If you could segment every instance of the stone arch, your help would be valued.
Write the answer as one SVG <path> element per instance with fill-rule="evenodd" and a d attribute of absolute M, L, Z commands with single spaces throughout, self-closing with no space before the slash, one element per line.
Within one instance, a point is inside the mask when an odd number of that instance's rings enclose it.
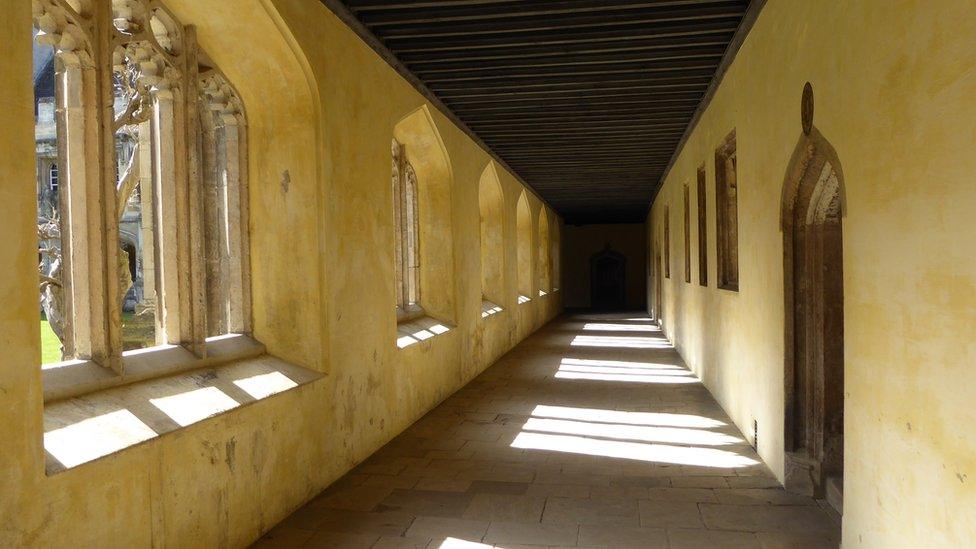
<path fill-rule="evenodd" d="M 480 237 L 480 251 L 482 286 L 482 299 L 494 303 L 501 303 L 503 298 L 505 265 L 504 242 L 504 226 L 505 220 L 504 209 L 505 199 L 494 162 L 489 162 L 483 171 L 479 183 Z"/>
<path fill-rule="evenodd" d="M 538 240 L 537 244 L 538 256 L 537 264 L 538 266 L 538 276 L 539 294 L 542 295 L 552 290 L 551 273 L 550 236 L 549 218 L 545 205 L 540 207 L 538 222 Z"/>
<path fill-rule="evenodd" d="M 455 319 L 452 193 L 453 176 L 450 160 L 444 143 L 428 108 L 425 104 L 400 120 L 394 127 L 393 137 L 403 148 L 403 153 L 416 174 L 419 242 L 419 270 L 420 306 L 427 315 L 446 320 Z"/>
<path fill-rule="evenodd" d="M 322 119 L 319 89 L 303 51 L 271 0 L 212 0 L 204 3 L 191 0 L 165 0 L 165 6 L 175 18 L 194 26 L 200 48 L 233 86 L 246 110 L 247 178 L 249 185 L 247 205 L 249 226 L 263 229 L 250 231 L 247 247 L 253 257 L 277 257 L 284 249 L 321 250 L 325 242 L 323 207 L 329 184 L 323 159 L 321 126 L 307 121 Z M 290 254 L 287 261 L 257 261 L 245 268 L 255 314 L 248 314 L 252 323 L 251 333 L 277 355 L 291 361 L 323 368 L 322 336 L 329 321 L 322 296 L 325 288 L 326 265 L 315 253 Z M 280 301 L 295 304 L 287 309 L 266 306 Z M 295 284 L 296 273 L 302 273 L 302 284 Z M 294 318 L 305 318 L 311 321 L 295 323 Z M 290 214 L 280 215 L 283 207 Z"/>
<path fill-rule="evenodd" d="M 532 226 L 531 213 L 526 192 L 522 190 L 516 208 L 517 244 L 517 291 L 519 295 L 519 303 L 531 298 L 532 289 L 532 234 L 533 230 Z"/>
<path fill-rule="evenodd" d="M 604 249 L 592 255 L 589 260 L 590 266 L 590 305 L 593 310 L 624 310 L 626 302 L 626 258 L 623 254 L 611 249 L 609 242 Z"/>
<path fill-rule="evenodd" d="M 803 134 L 798 141 L 784 179 L 781 207 L 784 259 L 785 350 L 784 365 L 784 436 L 786 455 L 786 487 L 791 490 L 821 497 L 825 495 L 839 508 L 842 491 L 843 459 L 844 363 L 843 241 L 842 220 L 846 212 L 843 171 L 835 150 L 814 126 L 808 134 Z"/>

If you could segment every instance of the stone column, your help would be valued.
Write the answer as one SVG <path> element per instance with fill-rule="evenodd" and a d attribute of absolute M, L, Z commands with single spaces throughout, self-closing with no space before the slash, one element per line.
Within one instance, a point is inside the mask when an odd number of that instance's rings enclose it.
<path fill-rule="evenodd" d="M 180 278 L 178 256 L 178 198 L 176 168 L 174 95 L 170 89 L 161 88 L 154 91 L 152 119 L 154 163 L 153 167 L 155 203 L 153 214 L 155 219 L 156 249 L 155 257 L 157 300 L 156 329 L 156 344 L 165 344 L 179 338 L 180 331 L 179 284 Z"/>
<path fill-rule="evenodd" d="M 79 56 L 74 52 L 57 53 L 60 59 L 58 76 L 59 96 L 59 134 L 58 138 L 61 161 L 59 168 L 61 202 L 62 260 L 63 283 L 66 309 L 64 313 L 69 322 L 64 333 L 65 356 L 87 358 L 92 356 L 92 306 L 88 283 L 92 270 L 89 247 L 89 224 L 98 221 L 89 219 L 88 189 L 93 184 L 89 173 L 92 151 L 86 144 L 90 134 L 95 128 L 90 127 L 88 107 L 85 103 L 85 86 L 93 81 L 92 69 L 83 67 Z"/>

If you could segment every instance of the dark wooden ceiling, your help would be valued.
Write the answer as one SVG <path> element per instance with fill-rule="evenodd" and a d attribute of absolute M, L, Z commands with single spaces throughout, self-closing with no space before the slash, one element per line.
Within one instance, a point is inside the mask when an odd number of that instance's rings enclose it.
<path fill-rule="evenodd" d="M 322 0 L 371 39 L 374 47 L 385 47 L 405 68 L 498 156 L 570 223 L 643 222 L 653 193 L 749 8 L 749 0 L 659 0 L 655 1 L 601 0 Z"/>

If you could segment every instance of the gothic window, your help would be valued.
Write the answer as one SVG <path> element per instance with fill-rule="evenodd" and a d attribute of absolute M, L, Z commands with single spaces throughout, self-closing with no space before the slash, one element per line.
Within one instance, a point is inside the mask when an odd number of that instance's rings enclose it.
<path fill-rule="evenodd" d="M 482 285 L 483 312 L 494 310 L 503 300 L 504 284 L 504 196 L 493 165 L 489 164 L 482 174 L 479 184 L 480 242 L 480 249 Z"/>
<path fill-rule="evenodd" d="M 544 206 L 540 209 L 539 220 L 539 238 L 538 247 L 539 293 L 540 296 L 545 295 L 551 290 L 551 267 L 550 246 L 549 223 L 548 216 Z"/>
<path fill-rule="evenodd" d="M 735 131 L 733 130 L 715 153 L 716 199 L 716 229 L 718 280 L 718 288 L 738 291 L 739 283 L 738 258 L 737 186 L 737 164 Z"/>
<path fill-rule="evenodd" d="M 36 127 L 37 159 L 48 161 L 49 197 L 39 192 L 38 224 L 41 279 L 41 308 L 60 349 L 56 360 L 76 358 L 92 361 L 124 375 L 124 351 L 175 343 L 202 357 L 208 335 L 249 331 L 246 166 L 243 108 L 232 88 L 196 44 L 193 27 L 184 27 L 156 0 L 67 3 L 54 0 L 34 0 Z"/>
<path fill-rule="evenodd" d="M 706 173 L 704 165 L 698 169 L 697 176 L 697 210 L 698 232 L 698 254 L 699 282 L 701 286 L 708 286 L 708 280 L 707 242 L 706 187 Z"/>
<path fill-rule="evenodd" d="M 397 299 L 396 307 L 399 319 L 420 314 L 420 257 L 418 195 L 418 183 L 416 173 L 408 159 L 405 147 L 394 139 L 392 143 L 393 173 L 392 179 L 394 200 L 395 226 L 395 251 L 396 261 L 395 268 Z"/>
<path fill-rule="evenodd" d="M 664 213 L 664 253 L 665 275 L 666 278 L 670 278 L 670 221 L 669 206 L 665 206 Z"/>
<path fill-rule="evenodd" d="M 33 31 L 34 40 L 32 73 L 35 105 L 35 150 L 37 161 L 36 185 L 37 193 L 37 217 L 39 296 L 41 319 L 42 363 L 51 363 L 73 358 L 78 355 L 74 348 L 70 308 L 71 304 L 70 279 L 64 272 L 68 269 L 65 242 L 68 231 L 58 195 L 59 179 L 58 166 L 64 129 L 56 114 L 58 99 L 64 99 L 58 85 L 57 57 L 60 53 L 35 24 Z"/>
<path fill-rule="evenodd" d="M 531 274 L 532 270 L 532 228 L 531 215 L 525 191 L 523 191 L 518 201 L 516 211 L 517 243 L 517 302 L 521 304 L 531 300 L 532 284 Z"/>
<path fill-rule="evenodd" d="M 205 268 L 207 304 L 207 335 L 214 336 L 232 333 L 246 333 L 250 331 L 250 298 L 248 240 L 248 200 L 246 140 L 246 120 L 242 103 L 236 92 L 222 75 L 214 69 L 206 68 L 200 74 L 201 92 L 199 105 L 201 125 L 202 196 L 204 219 Z"/>
<path fill-rule="evenodd" d="M 686 284 L 691 282 L 691 263 L 690 214 L 690 193 L 688 185 L 684 185 L 683 189 L 684 223 L 683 231 L 684 243 L 684 276 Z"/>

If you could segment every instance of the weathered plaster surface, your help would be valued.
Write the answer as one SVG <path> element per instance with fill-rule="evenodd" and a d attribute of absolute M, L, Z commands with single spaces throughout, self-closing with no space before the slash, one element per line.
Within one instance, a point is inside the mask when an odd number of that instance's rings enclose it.
<path fill-rule="evenodd" d="M 19 0 L 0 3 L 0 151 L 0 263 L 5 267 L 0 279 L 0 426 L 0 546 L 243 547 L 449 395 L 560 310 L 558 294 L 535 299 L 515 313 L 515 202 L 523 188 L 511 174 L 497 170 L 505 198 L 505 311 L 481 320 L 478 183 L 490 157 L 436 110 L 430 114 L 451 163 L 451 240 L 454 272 L 450 274 L 456 330 L 398 351 L 395 342 L 392 205 L 389 144 L 396 123 L 425 104 L 422 97 L 319 3 L 302 0 L 173 0 L 165 2 L 185 24 L 197 24 L 200 43 L 240 92 L 248 112 L 254 335 L 276 356 L 327 375 L 323 379 L 50 477 L 45 475 L 42 441 L 42 397 L 36 292 L 35 205 L 33 188 L 21 182 L 34 180 L 30 71 L 30 4 Z M 535 227 L 541 203 L 529 196 Z"/>
<path fill-rule="evenodd" d="M 672 278 L 663 281 L 665 328 L 684 356 L 744 432 L 751 433 L 753 420 L 759 421 L 759 452 L 781 479 L 783 471 L 783 250 L 779 222 L 781 189 L 793 146 L 801 132 L 800 99 L 804 82 L 812 83 L 815 97 L 814 124 L 837 151 L 845 176 L 847 207 L 844 228 L 845 351 L 846 355 L 844 545 L 850 547 L 959 547 L 973 544 L 976 528 L 968 518 L 976 509 L 976 409 L 971 405 L 976 395 L 976 258 L 974 254 L 976 197 L 973 121 L 976 117 L 976 59 L 971 55 L 976 16 L 969 2 L 867 1 L 849 2 L 770 0 L 668 177 L 650 215 L 652 246 L 661 241 L 664 207 L 671 204 Z M 715 289 L 714 150 L 733 127 L 738 135 L 739 293 Z M 697 285 L 697 224 L 692 222 L 692 284 L 686 284 L 674 266 L 682 265 L 681 192 L 686 183 L 695 191 L 696 169 L 704 162 L 708 171 L 709 289 Z"/>

